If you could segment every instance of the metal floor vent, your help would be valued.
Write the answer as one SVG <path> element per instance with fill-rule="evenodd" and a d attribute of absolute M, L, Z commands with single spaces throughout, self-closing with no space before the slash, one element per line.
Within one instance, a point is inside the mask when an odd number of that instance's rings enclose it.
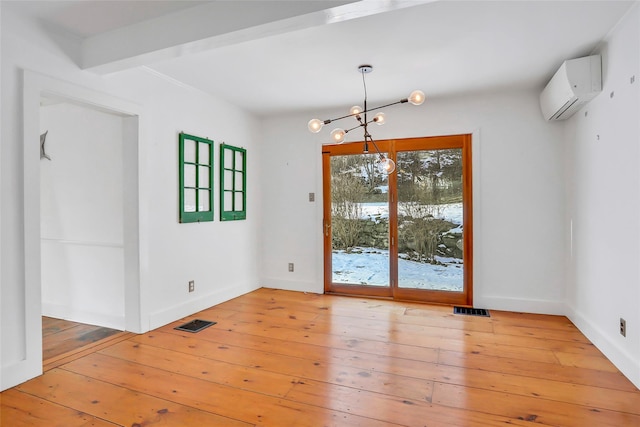
<path fill-rule="evenodd" d="M 216 324 L 217 322 L 196 319 L 173 329 L 178 330 L 185 331 L 195 333 L 200 331 L 208 327 Z"/>
<path fill-rule="evenodd" d="M 490 313 L 487 309 L 483 309 L 466 307 L 461 307 L 455 306 L 454 309 L 454 314 L 468 315 L 475 316 L 490 317 Z"/>

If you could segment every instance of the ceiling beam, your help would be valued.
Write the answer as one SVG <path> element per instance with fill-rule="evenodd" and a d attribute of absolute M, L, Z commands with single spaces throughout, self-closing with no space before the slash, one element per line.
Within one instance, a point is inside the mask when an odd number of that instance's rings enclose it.
<path fill-rule="evenodd" d="M 218 1 L 182 10 L 160 17 L 87 38 L 82 43 L 82 68 L 100 74 L 106 74 L 222 47 L 306 28 L 340 22 L 411 6 L 432 2 L 437 0 L 406 0 L 316 1 Z"/>

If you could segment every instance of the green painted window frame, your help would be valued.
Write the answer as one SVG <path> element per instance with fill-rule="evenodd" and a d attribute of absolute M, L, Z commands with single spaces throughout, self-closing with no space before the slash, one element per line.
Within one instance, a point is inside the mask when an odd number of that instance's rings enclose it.
<path fill-rule="evenodd" d="M 246 219 L 246 149 L 241 148 L 225 144 L 220 144 L 220 221 L 242 220 Z"/>
<path fill-rule="evenodd" d="M 179 133 L 179 223 L 214 221 L 214 190 L 213 186 L 214 148 L 214 141 L 185 133 Z"/>

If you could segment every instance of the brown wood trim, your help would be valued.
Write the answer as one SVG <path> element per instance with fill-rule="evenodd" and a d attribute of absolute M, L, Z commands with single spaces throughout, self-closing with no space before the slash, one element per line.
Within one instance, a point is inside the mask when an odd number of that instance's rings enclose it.
<path fill-rule="evenodd" d="M 390 288 L 386 286 L 358 285 L 351 285 L 336 283 L 332 283 L 331 286 L 330 292 L 334 294 L 362 296 L 385 297 L 392 297 L 392 293 Z"/>
<path fill-rule="evenodd" d="M 454 292 L 424 290 L 398 287 L 398 270 L 397 263 L 392 262 L 390 266 L 390 288 L 393 299 L 435 303 L 473 306 L 473 221 L 472 188 L 472 155 L 471 148 L 472 134 L 451 135 L 384 140 L 375 142 L 381 152 L 387 153 L 390 158 L 397 162 L 397 152 L 406 151 L 457 148 L 462 149 L 463 157 L 463 186 L 464 256 L 463 260 L 465 268 L 463 292 Z M 326 145 L 322 148 L 323 164 L 324 225 L 331 219 L 330 168 L 330 157 L 340 155 L 361 154 L 363 150 L 363 141 L 344 144 Z M 325 292 L 358 295 L 385 296 L 380 287 L 337 284 L 332 282 L 331 265 L 331 238 L 323 230 L 324 244 Z M 389 204 L 390 242 L 389 253 L 391 259 L 398 259 L 397 202 L 397 174 L 393 173 L 389 178 Z M 368 152 L 373 152 L 373 146 Z"/>
<path fill-rule="evenodd" d="M 463 220 L 464 228 L 463 232 L 464 236 L 464 246 L 463 263 L 465 267 L 464 274 L 464 280 L 467 297 L 466 305 L 473 306 L 473 234 L 473 208 L 472 165 L 473 161 L 472 152 L 472 134 L 467 134 L 464 139 L 463 154 L 463 184 Z"/>
<path fill-rule="evenodd" d="M 396 164 L 396 171 L 388 176 L 389 196 L 388 206 L 389 212 L 389 235 L 390 239 L 389 246 L 389 257 L 391 261 L 393 259 L 398 260 L 398 236 L 397 225 L 398 217 L 397 200 L 398 202 L 397 192 L 390 190 L 397 188 L 397 155 L 394 143 L 390 141 L 388 149 L 389 155 Z M 398 279 L 398 267 L 397 262 L 390 262 L 389 270 L 390 270 L 390 286 L 393 297 L 396 298 Z"/>
<path fill-rule="evenodd" d="M 322 159 L 323 175 L 323 210 L 322 233 L 323 239 L 324 291 L 329 292 L 331 288 L 332 274 L 332 262 L 331 257 L 332 245 L 330 229 L 331 231 L 331 187 L 330 164 L 330 154 L 323 151 Z"/>

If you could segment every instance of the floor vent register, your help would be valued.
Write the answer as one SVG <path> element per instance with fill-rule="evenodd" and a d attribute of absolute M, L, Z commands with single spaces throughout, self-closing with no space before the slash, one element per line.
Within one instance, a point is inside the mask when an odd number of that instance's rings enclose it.
<path fill-rule="evenodd" d="M 189 332 L 195 333 L 200 331 L 208 327 L 216 324 L 216 322 L 196 319 L 173 329 Z"/>
<path fill-rule="evenodd" d="M 467 315 L 473 316 L 490 317 L 490 312 L 486 309 L 475 308 L 467 307 L 461 307 L 455 306 L 454 309 L 454 314 Z"/>

